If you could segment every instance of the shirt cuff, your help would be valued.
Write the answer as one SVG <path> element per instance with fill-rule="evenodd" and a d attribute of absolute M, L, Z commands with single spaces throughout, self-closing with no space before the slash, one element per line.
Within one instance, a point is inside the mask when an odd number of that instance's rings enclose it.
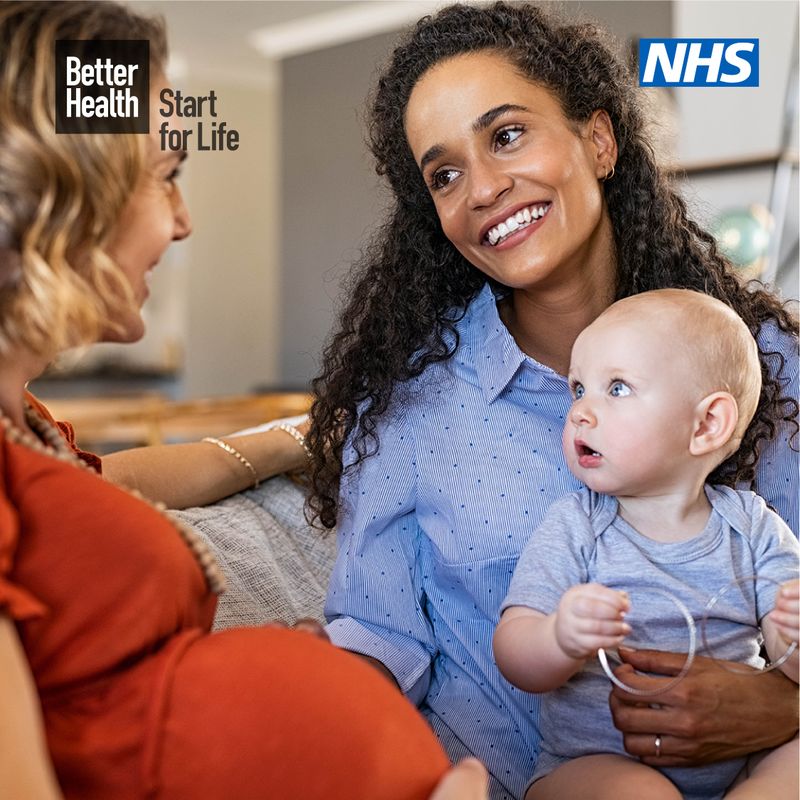
<path fill-rule="evenodd" d="M 415 705 L 419 705 L 425 697 L 429 686 L 431 657 L 423 645 L 415 639 L 385 629 L 373 628 L 350 617 L 344 617 L 333 620 L 325 627 L 333 645 L 377 659 L 393 674 L 401 690 Z"/>

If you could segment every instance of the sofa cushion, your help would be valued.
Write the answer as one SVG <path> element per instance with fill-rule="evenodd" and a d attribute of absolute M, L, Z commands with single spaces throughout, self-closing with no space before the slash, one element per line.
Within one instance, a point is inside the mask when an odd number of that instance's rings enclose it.
<path fill-rule="evenodd" d="M 311 527 L 306 521 L 303 512 L 305 496 L 301 488 L 285 477 L 279 476 L 263 483 L 257 488 L 242 492 L 208 506 L 169 512 L 196 530 L 213 551 L 227 579 L 227 590 L 220 598 L 214 625 L 215 629 L 261 624 L 274 619 L 290 624 L 303 617 L 323 620 L 322 610 L 336 550 L 336 534 Z"/>

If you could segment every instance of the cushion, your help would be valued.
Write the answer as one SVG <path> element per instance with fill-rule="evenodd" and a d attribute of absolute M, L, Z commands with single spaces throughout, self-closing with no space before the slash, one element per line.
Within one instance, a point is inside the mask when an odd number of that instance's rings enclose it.
<path fill-rule="evenodd" d="M 305 495 L 303 489 L 285 477 L 279 476 L 262 483 L 258 488 L 242 492 L 205 507 L 191 508 L 170 513 L 192 527 L 209 545 L 227 579 L 227 590 L 220 598 L 214 624 L 215 629 L 256 625 L 275 619 L 290 624 L 303 617 L 323 621 L 323 606 L 336 551 L 336 537 L 333 533 L 310 527 L 303 514 Z"/>

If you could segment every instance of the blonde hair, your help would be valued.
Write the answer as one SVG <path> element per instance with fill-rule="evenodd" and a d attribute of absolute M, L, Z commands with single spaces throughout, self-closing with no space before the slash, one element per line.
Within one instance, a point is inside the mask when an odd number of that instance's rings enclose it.
<path fill-rule="evenodd" d="M 114 327 L 113 321 L 132 301 L 130 287 L 122 272 L 103 249 L 143 170 L 144 137 L 131 134 L 55 134 L 55 41 L 61 39 L 148 39 L 150 43 L 151 74 L 162 70 L 166 61 L 166 38 L 162 22 L 137 15 L 119 5 L 101 2 L 11 2 L 0 3 L 0 195 L 0 357 L 20 345 L 40 356 L 50 357 L 65 348 L 96 341 L 103 330 Z"/>
<path fill-rule="evenodd" d="M 603 315 L 634 313 L 638 315 L 646 314 L 648 320 L 657 325 L 663 323 L 667 329 L 678 358 L 682 355 L 689 360 L 697 388 L 705 395 L 720 391 L 728 392 L 735 398 L 738 408 L 738 422 L 731 440 L 740 440 L 755 414 L 761 392 L 762 376 L 757 344 L 751 332 L 736 312 L 719 300 L 708 295 L 687 289 L 659 289 L 628 297 L 612 305 Z"/>

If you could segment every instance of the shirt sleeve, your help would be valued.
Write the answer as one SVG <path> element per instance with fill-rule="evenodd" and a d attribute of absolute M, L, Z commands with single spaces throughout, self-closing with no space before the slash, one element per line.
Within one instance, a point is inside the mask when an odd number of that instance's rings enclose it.
<path fill-rule="evenodd" d="M 760 450 L 755 489 L 780 516 L 796 536 L 800 535 L 800 449 L 800 437 L 795 434 L 795 426 L 784 423 L 778 427 L 775 436 Z M 790 334 L 782 332 L 775 324 L 764 326 L 758 338 L 760 347 L 764 352 L 781 354 L 769 358 L 776 373 L 782 357 L 783 367 L 779 374 L 784 396 L 797 400 L 800 390 L 800 359 L 798 355 L 797 339 Z"/>
<path fill-rule="evenodd" d="M 797 579 L 800 572 L 800 544 L 794 534 L 777 514 L 770 510 L 759 496 L 750 495 L 751 544 L 754 560 L 754 572 L 756 576 L 756 605 L 757 617 L 759 621 L 774 608 L 775 600 L 779 585 L 787 581 Z"/>
<path fill-rule="evenodd" d="M 24 588 L 15 583 L 11 577 L 20 534 L 20 526 L 19 515 L 8 497 L 4 483 L 0 487 L 0 612 L 9 615 L 12 619 L 20 621 L 44 616 L 47 610 L 45 606 Z M 6 475 L 5 439 L 0 435 L 0 475 Z"/>
<path fill-rule="evenodd" d="M 526 545 L 517 564 L 507 595 L 501 607 L 501 612 L 511 606 L 525 606 L 546 614 L 554 613 L 563 595 L 571 586 L 588 582 L 588 568 L 595 545 L 595 536 L 586 504 L 582 500 L 587 494 L 573 493 L 552 504 L 548 510 L 543 520 Z"/>
<path fill-rule="evenodd" d="M 324 612 L 329 622 L 327 632 L 335 645 L 378 659 L 393 673 L 401 689 L 413 701 L 419 704 L 427 691 L 432 660 L 437 650 L 432 628 L 424 610 L 425 603 L 418 558 L 418 544 L 421 533 L 416 518 L 416 466 L 414 441 L 403 415 L 399 415 L 379 425 L 380 450 L 343 476 L 340 496 L 341 510 L 338 528 L 338 551 Z M 346 455 L 353 459 L 352 451 Z"/>

